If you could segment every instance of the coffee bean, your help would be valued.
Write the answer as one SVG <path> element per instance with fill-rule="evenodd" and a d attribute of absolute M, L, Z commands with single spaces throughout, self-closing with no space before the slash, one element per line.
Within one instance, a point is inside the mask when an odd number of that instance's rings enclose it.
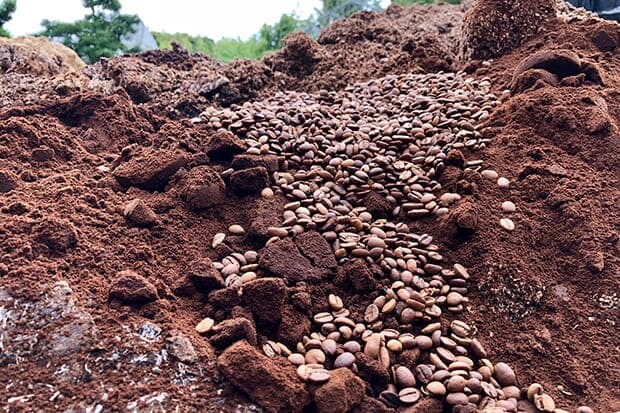
<path fill-rule="evenodd" d="M 335 319 L 334 318 L 331 313 L 326 312 L 322 312 L 314 315 L 313 320 L 317 323 L 322 324 L 331 322 Z"/>
<path fill-rule="evenodd" d="M 214 320 L 208 317 L 206 318 L 205 318 L 196 325 L 195 329 L 198 333 L 203 334 L 208 332 L 213 328 L 214 324 Z"/>
<path fill-rule="evenodd" d="M 429 394 L 436 396 L 442 396 L 446 394 L 446 389 L 444 385 L 441 382 L 437 381 L 431 381 L 433 382 L 429 382 L 426 386 L 426 390 L 427 390 Z"/>
<path fill-rule="evenodd" d="M 593 409 L 587 406 L 581 406 L 576 409 L 575 413 L 594 413 Z"/>
<path fill-rule="evenodd" d="M 330 356 L 332 356 L 336 353 L 338 346 L 335 340 L 329 338 L 324 340 L 321 344 L 321 348 L 324 353 Z"/>
<path fill-rule="evenodd" d="M 511 213 L 516 211 L 516 207 L 514 203 L 510 201 L 504 201 L 501 205 L 501 207 L 504 212 Z"/>
<path fill-rule="evenodd" d="M 341 298 L 333 294 L 330 294 L 328 298 L 329 305 L 332 310 L 337 311 L 343 308 L 343 302 Z"/>
<path fill-rule="evenodd" d="M 401 352 L 403 347 L 401 342 L 395 339 L 392 339 L 387 342 L 386 347 L 391 351 L 397 353 Z"/>
<path fill-rule="evenodd" d="M 394 379 L 397 385 L 401 387 L 415 387 L 416 383 L 415 377 L 412 371 L 408 368 L 404 366 L 398 366 L 395 370 L 394 375 Z"/>
<path fill-rule="evenodd" d="M 378 318 L 380 313 L 379 308 L 374 304 L 370 304 L 367 308 L 365 312 L 364 319 L 367 323 L 371 323 L 375 322 Z"/>
<path fill-rule="evenodd" d="M 399 401 L 404 404 L 414 404 L 418 402 L 421 398 L 421 394 L 417 388 L 411 387 L 407 387 L 400 390 L 398 394 Z"/>
<path fill-rule="evenodd" d="M 507 218 L 503 218 L 501 219 L 500 220 L 500 226 L 504 229 L 508 231 L 512 231 L 515 229 L 515 225 L 513 221 L 511 219 Z"/>
<path fill-rule="evenodd" d="M 231 225 L 228 229 L 229 232 L 234 235 L 241 235 L 245 234 L 245 232 L 244 228 L 240 225 L 234 224 L 236 225 Z"/>
<path fill-rule="evenodd" d="M 430 337 L 422 335 L 418 336 L 416 336 L 415 339 L 416 346 L 422 350 L 427 350 L 433 347 L 433 343 Z"/>
<path fill-rule="evenodd" d="M 348 341 L 343 344 L 343 348 L 347 351 L 354 354 L 361 351 L 361 347 L 359 343 L 356 341 Z"/>
<path fill-rule="evenodd" d="M 215 248 L 223 242 L 226 236 L 224 233 L 218 233 L 214 235 L 212 242 L 212 248 Z"/>
<path fill-rule="evenodd" d="M 301 354 L 297 353 L 293 353 L 288 356 L 288 360 L 293 364 L 298 366 L 304 364 L 305 364 L 305 357 Z"/>
<path fill-rule="evenodd" d="M 495 376 L 500 384 L 504 386 L 516 385 L 516 376 L 512 368 L 505 363 L 501 362 L 495 364 L 494 369 Z"/>
<path fill-rule="evenodd" d="M 527 399 L 533 402 L 534 398 L 534 396 L 538 395 L 542 395 L 544 392 L 543 386 L 541 384 L 537 383 L 533 383 L 528 387 L 527 392 Z"/>
<path fill-rule="evenodd" d="M 308 378 L 307 380 L 312 383 L 323 383 L 328 381 L 330 377 L 330 374 L 328 370 L 324 369 L 312 369 L 309 373 Z"/>
<path fill-rule="evenodd" d="M 465 393 L 459 392 L 454 392 L 456 393 L 451 393 L 447 395 L 445 400 L 447 404 L 454 405 L 464 405 L 468 403 L 469 403 L 469 399 L 467 395 Z"/>
<path fill-rule="evenodd" d="M 497 172 L 493 170 L 483 170 L 481 173 L 482 176 L 487 179 L 492 180 L 494 181 L 498 179 L 499 176 Z"/>
<path fill-rule="evenodd" d="M 323 351 L 319 349 L 311 349 L 306 352 L 305 356 L 305 360 L 307 364 L 322 364 L 324 363 L 326 359 L 325 355 Z"/>
<path fill-rule="evenodd" d="M 416 377 L 421 383 L 426 384 L 430 382 L 433 374 L 433 367 L 430 366 L 432 365 L 422 364 L 418 364 L 414 369 L 414 373 Z"/>
<path fill-rule="evenodd" d="M 510 184 L 510 182 L 507 178 L 501 177 L 497 179 L 497 183 L 500 188 L 505 189 L 509 188 Z"/>
<path fill-rule="evenodd" d="M 550 412 L 548 413 L 554 412 L 556 406 L 554 400 L 547 394 L 538 394 L 533 396 L 533 402 L 537 409 L 543 412 Z"/>
<path fill-rule="evenodd" d="M 376 360 L 379 356 L 382 338 L 380 334 L 376 333 L 372 333 L 368 339 L 364 347 L 364 353 L 368 356 Z"/>
<path fill-rule="evenodd" d="M 355 361 L 355 357 L 352 353 L 348 352 L 344 352 L 335 359 L 334 364 L 334 368 L 347 367 L 351 367 Z"/>

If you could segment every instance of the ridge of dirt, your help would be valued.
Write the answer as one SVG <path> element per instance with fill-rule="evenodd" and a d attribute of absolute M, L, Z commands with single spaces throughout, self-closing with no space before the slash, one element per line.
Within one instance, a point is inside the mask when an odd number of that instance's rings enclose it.
<path fill-rule="evenodd" d="M 238 61 L 227 65 L 177 48 L 106 60 L 77 72 L 60 67 L 47 73 L 2 73 L 0 122 L 0 404 L 6 411 L 262 411 L 246 395 L 293 409 L 312 400 L 311 408 L 362 411 L 461 411 L 428 396 L 412 406 L 389 409 L 376 399 L 378 384 L 386 380 L 376 363 L 359 361 L 362 381 L 347 372 L 334 373 L 327 386 L 304 385 L 285 358 L 263 356 L 263 347 L 236 343 L 239 355 L 223 350 L 239 338 L 257 346 L 277 337 L 291 347 L 313 327 L 311 316 L 327 309 L 327 294 L 339 294 L 357 320 L 391 282 L 380 267 L 346 260 L 315 231 L 264 246 L 279 226 L 296 188 L 286 180 L 318 182 L 306 169 L 317 155 L 334 156 L 322 146 L 338 122 L 343 158 L 351 155 L 353 176 L 366 129 L 356 126 L 361 117 L 378 113 L 372 105 L 355 105 L 357 97 L 379 97 L 397 81 L 419 82 L 412 73 L 458 70 L 459 28 L 465 6 L 441 5 L 403 9 L 394 5 L 380 14 L 362 13 L 330 26 L 316 42 L 299 33 L 289 36 L 286 47 L 260 62 Z M 428 218 L 403 218 L 419 246 L 438 245 L 442 263 L 461 263 L 468 269 L 467 298 L 459 315 L 472 327 L 491 360 L 510 363 L 521 386 L 538 381 L 559 407 L 574 410 L 584 403 L 601 412 L 620 410 L 618 370 L 619 275 L 620 129 L 620 26 L 562 6 L 558 17 L 546 23 L 538 35 L 494 60 L 466 62 L 472 93 L 483 82 L 503 101 L 493 112 L 476 114 L 482 125 L 459 124 L 459 129 L 480 135 L 429 163 L 421 185 L 435 180 L 441 185 L 429 192 L 460 194 L 454 205 Z M 539 52 L 578 60 L 574 74 L 554 73 L 552 63 L 526 71 L 518 84 L 513 73 L 524 60 Z M 378 191 L 346 202 L 365 205 L 374 217 L 391 217 L 395 200 Z M 403 149 L 402 160 L 418 163 L 425 131 L 447 127 L 429 118 L 415 133 L 417 150 Z M 403 110 L 402 122 L 442 88 L 433 86 Z M 245 251 L 246 279 L 224 276 Z M 207 316 L 218 326 L 208 340 L 194 329 Z M 292 156 L 264 148 L 268 143 L 299 152 Z M 507 189 L 498 186 L 489 169 L 510 180 Z M 510 217 L 516 226 L 511 232 L 501 228 L 499 219 Z M 273 107 L 270 102 L 292 102 L 291 113 Z M 510 200 L 516 205 L 515 213 L 502 213 L 502 202 Z M 273 383 L 286 386 L 296 397 L 281 396 Z M 228 379 L 240 366 L 253 372 Z M 398 356 L 404 365 L 421 354 Z M 213 244 L 215 234 L 227 234 L 219 245 Z M 286 255 L 292 261 L 279 266 L 277 258 Z M 300 230 L 292 224 L 282 239 Z M 246 232 L 231 231 L 232 224 L 242 225 Z M 386 327 L 397 328 L 399 324 L 386 318 Z M 451 137 L 448 131 L 438 142 L 444 145 Z M 239 296 L 239 282 L 248 290 Z M 289 281 L 308 275 L 306 282 Z M 351 180 L 348 172 L 336 179 Z"/>

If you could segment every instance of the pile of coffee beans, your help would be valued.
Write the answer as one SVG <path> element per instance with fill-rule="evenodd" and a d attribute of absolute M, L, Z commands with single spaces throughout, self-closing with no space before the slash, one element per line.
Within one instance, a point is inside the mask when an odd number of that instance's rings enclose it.
<path fill-rule="evenodd" d="M 280 226 L 269 228 L 269 243 L 311 230 L 320 232 L 330 245 L 339 265 L 356 258 L 380 267 L 391 282 L 366 309 L 362 319 L 354 319 L 341 298 L 332 294 L 327 299 L 330 310 L 313 315 L 313 331 L 292 349 L 271 340 L 262 347 L 266 355 L 288 357 L 302 380 L 315 384 L 330 380 L 330 369 L 346 367 L 361 375 L 379 366 L 390 373 L 386 381 L 374 392 L 386 406 L 413 405 L 425 396 L 441 398 L 456 411 L 514 412 L 527 411 L 561 412 L 539 384 L 520 390 L 514 371 L 505 363 L 490 361 L 472 326 L 460 320 L 444 321 L 447 312 L 453 317 L 466 310 L 469 273 L 459 264 L 447 265 L 431 235 L 413 233 L 406 222 L 424 217 L 445 215 L 461 195 L 443 191 L 437 179 L 454 152 L 462 148 L 479 149 L 489 144 L 481 126 L 500 101 L 490 90 L 490 80 L 468 78 L 464 73 L 440 73 L 391 76 L 351 86 L 342 91 L 321 91 L 315 94 L 291 92 L 275 94 L 272 98 L 223 109 L 211 108 L 196 119 L 214 132 L 226 129 L 245 141 L 248 154 L 277 157 L 279 170 L 272 172 L 272 186 L 260 192 L 266 198 L 279 194 L 288 198 Z M 238 286 L 255 279 L 259 251 L 232 254 L 216 264 L 229 286 Z M 481 171 L 482 160 L 462 161 L 462 169 L 478 171 L 504 188 L 510 183 L 493 171 Z M 499 225 L 509 232 L 515 229 L 513 221 L 504 217 Z M 515 210 L 512 202 L 501 205 L 506 214 Z M 213 245 L 223 242 L 225 233 L 215 235 Z M 243 228 L 232 226 L 228 232 L 242 234 Z M 234 169 L 223 172 L 224 177 L 233 173 Z"/>

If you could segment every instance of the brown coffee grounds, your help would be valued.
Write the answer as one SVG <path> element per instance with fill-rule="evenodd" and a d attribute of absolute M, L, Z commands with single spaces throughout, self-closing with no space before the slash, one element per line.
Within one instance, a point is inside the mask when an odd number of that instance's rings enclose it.
<path fill-rule="evenodd" d="M 290 345 L 310 329 L 309 315 L 326 308 L 327 293 L 340 294 L 357 319 L 376 294 L 367 287 L 381 282 L 376 268 L 339 268 L 333 280 L 287 287 L 278 332 L 266 318 L 225 288 L 206 293 L 189 277 L 196 262 L 263 246 L 267 231 L 282 215 L 282 200 L 265 201 L 249 195 L 226 192 L 214 208 L 201 208 L 213 189 L 197 197 L 183 168 L 206 164 L 204 153 L 221 143 L 187 120 L 215 102 L 224 105 L 256 98 L 279 89 L 315 90 L 340 88 L 352 82 L 406 71 L 459 69 L 455 46 L 462 13 L 457 6 L 439 5 L 426 9 L 393 7 L 378 15 L 362 14 L 333 26 L 315 44 L 301 38 L 264 62 L 239 62 L 226 66 L 202 56 L 191 56 L 180 50 L 117 58 L 86 68 L 83 73 L 3 73 L 0 119 L 0 354 L 0 404 L 9 411 L 97 410 L 99 406 L 112 410 L 257 411 L 244 394 L 264 403 L 286 400 L 286 407 L 304 405 L 310 398 L 285 360 L 270 360 L 252 347 L 239 353 L 229 348 L 223 368 L 253 369 L 252 375 L 273 362 L 276 382 L 248 374 L 248 382 L 228 385 L 216 369 L 214 349 L 193 327 L 206 316 L 242 320 L 241 337 L 251 337 L 253 328 Z M 472 276 L 468 322 L 478 327 L 478 336 L 493 359 L 509 362 L 521 383 L 540 382 L 564 409 L 587 403 L 597 411 L 619 411 L 617 367 L 618 283 L 618 154 L 620 115 L 619 25 L 596 20 L 548 21 L 539 35 L 489 64 L 471 64 L 476 77 L 490 76 L 499 91 L 510 88 L 515 66 L 538 50 L 569 50 L 595 67 L 603 82 L 575 78 L 571 85 L 547 84 L 522 88 L 488 120 L 489 147 L 477 152 L 462 151 L 467 160 L 482 158 L 486 167 L 511 180 L 507 191 L 482 176 L 462 176 L 457 154 L 440 179 L 444 188 L 457 187 L 466 199 L 445 218 L 411 222 L 412 229 L 433 234 L 447 259 L 465 264 Z M 139 306 L 109 293 L 123 271 L 132 271 L 144 283 L 150 302 Z M 311 278 L 321 279 L 320 249 L 311 239 L 305 253 L 299 244 L 286 248 L 311 263 Z M 148 225 L 136 225 L 125 211 L 137 199 L 158 218 Z M 241 224 L 252 236 L 227 236 L 226 243 L 211 249 L 212 236 L 233 224 Z M 515 202 L 514 232 L 499 229 L 502 201 Z M 359 375 L 373 385 L 387 380 L 370 362 L 363 365 Z M 184 166 L 173 163 L 177 176 L 156 165 L 177 153 L 187 160 Z M 424 398 L 411 411 L 443 411 L 437 399 Z M 379 402 L 365 396 L 358 411 L 388 410 Z M 133 166 L 128 182 L 110 172 L 120 164 Z M 229 156 L 208 165 L 219 174 L 229 167 Z M 341 403 L 359 400 L 355 390 Z M 120 91 L 110 86 L 110 78 L 120 82 Z M 251 365 L 238 359 L 252 354 Z M 377 210 L 390 208 L 375 200 Z"/>

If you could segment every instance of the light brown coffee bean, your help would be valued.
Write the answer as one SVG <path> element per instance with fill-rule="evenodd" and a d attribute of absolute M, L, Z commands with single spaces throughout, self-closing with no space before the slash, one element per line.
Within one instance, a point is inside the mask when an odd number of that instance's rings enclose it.
<path fill-rule="evenodd" d="M 537 383 L 531 383 L 527 390 L 527 399 L 533 402 L 534 398 L 534 396 L 538 395 L 542 395 L 544 392 L 543 386 L 541 384 Z"/>
<path fill-rule="evenodd" d="M 233 225 L 231 225 L 228 229 L 229 232 L 234 235 L 241 235 L 245 234 L 245 230 L 244 229 L 241 225 L 235 224 Z"/>
<path fill-rule="evenodd" d="M 341 298 L 333 294 L 330 294 L 328 298 L 329 305 L 332 310 L 335 311 L 341 310 L 343 307 L 343 302 Z"/>
<path fill-rule="evenodd" d="M 396 339 L 392 339 L 387 342 L 386 347 L 391 351 L 397 353 L 401 352 L 403 347 L 401 342 Z"/>
<path fill-rule="evenodd" d="M 427 391 L 432 395 L 437 396 L 442 396 L 446 394 L 446 389 L 442 382 L 436 381 L 431 381 L 433 382 L 429 382 L 426 386 Z"/>
<path fill-rule="evenodd" d="M 304 364 L 305 364 L 305 356 L 299 353 L 293 353 L 288 356 L 288 360 L 293 364 L 298 366 Z"/>
<path fill-rule="evenodd" d="M 398 366 L 395 370 L 394 375 L 394 379 L 396 383 L 399 387 L 415 387 L 416 383 L 415 377 L 412 371 L 408 368 L 404 366 Z"/>
<path fill-rule="evenodd" d="M 501 362 L 495 364 L 494 369 L 495 376 L 500 384 L 500 385 L 505 386 L 510 386 L 516 384 L 516 376 L 512 368 L 505 363 Z"/>
<path fill-rule="evenodd" d="M 351 367 L 355 361 L 355 357 L 352 353 L 348 352 L 344 352 L 335 359 L 334 364 L 334 368 L 347 367 Z"/>
<path fill-rule="evenodd" d="M 364 347 L 364 353 L 368 356 L 376 360 L 379 356 L 381 345 L 382 336 L 377 333 L 372 333 L 368 339 Z"/>
<path fill-rule="evenodd" d="M 451 393 L 447 395 L 445 400 L 447 404 L 454 405 L 465 405 L 469 403 L 469 399 L 467 395 L 465 393 L 459 392 L 454 392 L 456 393 Z"/>
<path fill-rule="evenodd" d="M 322 312 L 314 315 L 313 320 L 317 323 L 321 324 L 333 322 L 334 318 L 330 313 L 326 312 Z"/>
<path fill-rule="evenodd" d="M 196 325 L 195 329 L 198 333 L 203 334 L 209 332 L 213 327 L 215 323 L 213 319 L 212 319 L 208 317 L 206 318 L 205 318 Z"/>
<path fill-rule="evenodd" d="M 328 370 L 324 369 L 312 369 L 309 373 L 308 378 L 307 380 L 312 383 L 323 383 L 328 381 L 330 377 L 330 374 Z"/>
<path fill-rule="evenodd" d="M 368 323 L 372 323 L 378 320 L 380 312 L 378 307 L 374 304 L 370 304 L 366 309 L 364 317 L 364 321 Z"/>
<path fill-rule="evenodd" d="M 543 393 L 543 394 L 534 395 L 533 402 L 537 409 L 543 412 L 547 412 L 549 413 L 553 412 L 556 407 L 554 400 L 547 394 Z"/>
<path fill-rule="evenodd" d="M 326 359 L 325 355 L 323 351 L 319 349 L 311 349 L 306 352 L 305 356 L 305 360 L 307 364 L 322 364 L 324 363 Z"/>
<path fill-rule="evenodd" d="M 513 221 L 511 219 L 507 218 L 503 218 L 501 219 L 500 220 L 500 226 L 504 229 L 508 231 L 512 231 L 515 229 L 515 225 Z"/>
<path fill-rule="evenodd" d="M 415 340 L 416 346 L 422 350 L 427 350 L 433 347 L 433 343 L 431 338 L 427 336 L 423 335 L 415 336 Z"/>
<path fill-rule="evenodd" d="M 407 387 L 400 390 L 398 394 L 399 401 L 404 404 L 414 404 L 418 402 L 421 398 L 421 394 L 419 390 L 413 387 Z"/>

